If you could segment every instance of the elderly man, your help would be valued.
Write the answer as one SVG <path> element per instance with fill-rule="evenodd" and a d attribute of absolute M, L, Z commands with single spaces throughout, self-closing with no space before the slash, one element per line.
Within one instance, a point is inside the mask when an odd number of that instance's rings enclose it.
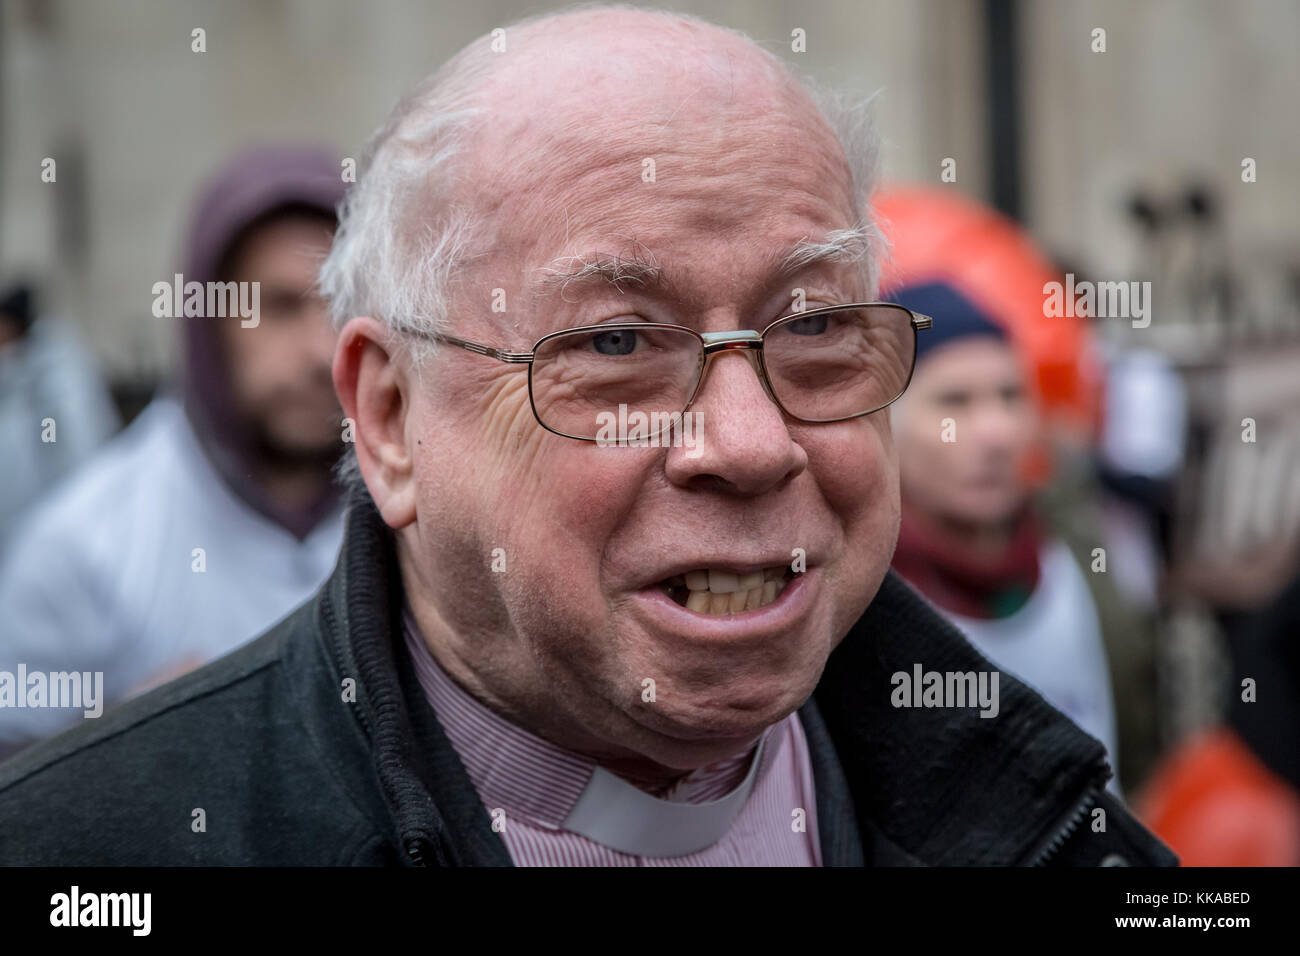
<path fill-rule="evenodd" d="M 373 141 L 322 278 L 341 328 L 333 375 L 346 415 L 355 422 L 356 488 L 339 567 L 317 598 L 257 643 L 23 756 L 0 773 L 0 816 L 24 823 L 0 832 L 0 860 L 30 862 L 546 865 L 1165 864 L 1174 857 L 1105 792 L 1103 749 L 1026 687 L 1002 677 L 887 569 L 898 531 L 900 489 L 885 407 L 904 390 L 923 318 L 895 306 L 863 306 L 874 295 L 876 236 L 866 215 L 872 149 L 852 111 L 823 110 L 777 60 L 740 36 L 681 15 L 591 8 L 526 22 L 474 43 L 400 104 Z"/>

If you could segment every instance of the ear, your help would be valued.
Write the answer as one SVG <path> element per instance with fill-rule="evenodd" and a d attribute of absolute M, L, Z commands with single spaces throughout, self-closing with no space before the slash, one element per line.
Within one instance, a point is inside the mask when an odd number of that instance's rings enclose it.
<path fill-rule="evenodd" d="M 413 457 L 407 442 L 407 417 L 411 412 L 411 384 L 407 368 L 393 346 L 391 335 L 384 325 L 371 317 L 358 317 L 350 320 L 341 330 L 333 361 L 333 381 L 345 415 L 353 421 L 355 448 L 362 476 L 385 522 L 396 530 L 413 523 L 416 516 L 416 488 L 413 472 Z"/>

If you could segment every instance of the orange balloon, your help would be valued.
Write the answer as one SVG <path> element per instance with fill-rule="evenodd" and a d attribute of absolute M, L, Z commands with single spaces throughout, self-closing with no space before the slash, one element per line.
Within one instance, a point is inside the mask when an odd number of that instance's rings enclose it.
<path fill-rule="evenodd" d="M 1085 317 L 1046 317 L 1044 284 L 1064 279 L 1019 225 L 992 209 L 949 190 L 926 187 L 896 187 L 882 191 L 873 203 L 875 214 L 890 247 L 881 282 L 882 296 L 901 286 L 938 281 L 946 282 L 1006 328 L 1031 369 L 1032 385 L 1048 424 L 1096 438 L 1101 424 L 1103 373 Z M 1033 468 L 1042 478 L 1046 460 L 1040 460 Z"/>

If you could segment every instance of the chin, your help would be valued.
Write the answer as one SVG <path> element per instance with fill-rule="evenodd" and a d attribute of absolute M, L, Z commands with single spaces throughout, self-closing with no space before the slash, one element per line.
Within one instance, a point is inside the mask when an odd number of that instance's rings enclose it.
<path fill-rule="evenodd" d="M 710 689 L 691 684 L 690 691 L 680 692 L 676 681 L 661 683 L 657 695 L 657 711 L 649 725 L 652 730 L 673 739 L 682 748 L 708 750 L 738 746 L 749 740 L 799 707 L 815 686 L 815 675 L 808 681 L 797 681 L 797 688 L 784 675 L 774 674 L 761 680 L 746 679 L 744 688 L 722 683 Z"/>
<path fill-rule="evenodd" d="M 950 513 L 963 522 L 975 526 L 994 526 L 1006 521 L 1015 516 L 1017 509 L 1015 505 L 1006 494 L 999 492 L 976 492 L 965 496 L 958 507 L 954 508 Z"/>
<path fill-rule="evenodd" d="M 310 427 L 277 427 L 271 433 L 275 449 L 285 459 L 307 461 L 325 459 L 342 454 L 341 433 L 332 429 L 325 431 L 321 430 L 316 422 Z"/>
<path fill-rule="evenodd" d="M 786 714 L 779 714 L 772 719 L 745 725 L 730 732 L 714 731 L 700 732 L 695 728 L 683 728 L 681 733 L 656 731 L 654 740 L 641 749 L 643 755 L 657 763 L 675 770 L 693 770 L 731 757 L 753 745 L 766 729 L 781 720 Z"/>

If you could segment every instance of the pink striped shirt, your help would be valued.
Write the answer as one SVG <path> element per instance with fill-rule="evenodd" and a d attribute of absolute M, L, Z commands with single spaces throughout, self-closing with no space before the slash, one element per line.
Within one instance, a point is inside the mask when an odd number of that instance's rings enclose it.
<path fill-rule="evenodd" d="M 806 740 L 797 712 L 767 729 L 752 789 L 721 840 L 697 852 L 671 857 L 637 856 L 610 848 L 562 827 L 598 766 L 587 758 L 557 746 L 500 717 L 457 685 L 435 660 L 408 614 L 404 631 L 420 685 L 489 813 L 505 823 L 499 831 L 516 866 L 818 866 L 822 864 L 817 829 L 813 775 Z M 735 790 L 748 773 L 756 745 L 750 751 L 690 773 L 668 789 L 636 784 L 660 799 L 698 804 L 716 800 Z"/>

